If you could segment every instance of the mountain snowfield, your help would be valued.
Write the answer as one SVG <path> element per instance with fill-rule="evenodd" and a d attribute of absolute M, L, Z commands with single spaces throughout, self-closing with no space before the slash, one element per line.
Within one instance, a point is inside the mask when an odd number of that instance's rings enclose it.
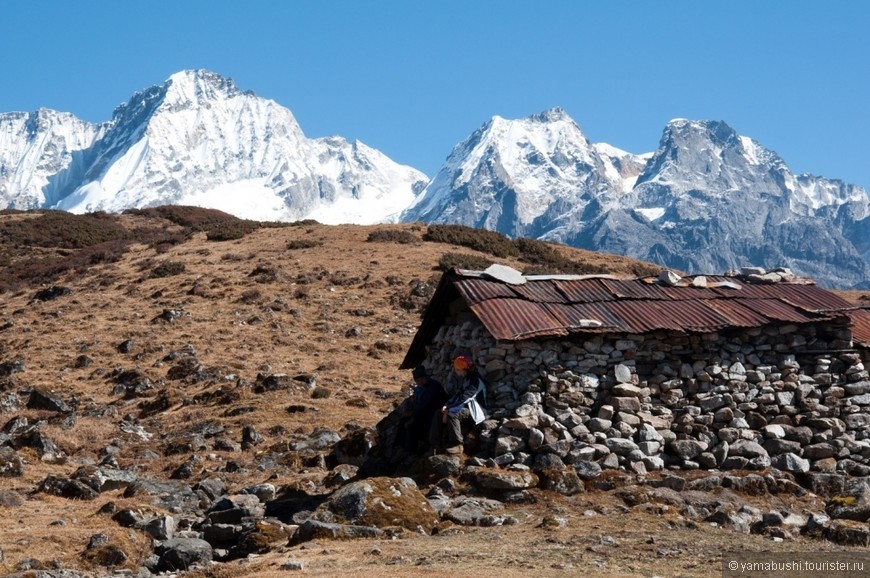
<path fill-rule="evenodd" d="M 66 129 L 70 133 L 81 131 L 76 150 L 87 149 L 86 164 L 78 165 L 74 156 L 59 168 L 81 176 L 48 189 L 43 183 L 54 179 L 56 163 L 44 168 L 58 146 L 47 147 L 57 140 L 41 136 L 27 150 L 27 157 L 3 142 L 2 195 L 7 205 L 19 208 L 50 207 L 74 212 L 111 211 L 167 204 L 190 204 L 220 209 L 245 218 L 264 220 L 294 220 L 312 217 L 329 224 L 346 222 L 373 223 L 394 217 L 411 202 L 428 180 L 422 172 L 395 163 L 379 152 L 359 142 L 350 143 L 338 137 L 307 139 L 290 111 L 272 101 L 239 90 L 231 80 L 203 70 L 174 73 L 165 83 L 134 94 L 129 102 L 117 108 L 111 121 L 97 128 L 81 123 Z M 14 130 L 10 145 L 32 140 L 33 131 Z M 10 166 L 15 179 L 4 177 Z M 0 123 L 7 122 L 10 115 L 2 115 Z"/>
<path fill-rule="evenodd" d="M 412 221 L 461 224 L 631 256 L 692 273 L 719 273 L 742 265 L 786 266 L 829 287 L 870 287 L 870 208 L 866 191 L 857 186 L 809 175 L 793 175 L 780 157 L 722 122 L 675 119 L 666 126 L 656 151 L 636 155 L 603 143 L 590 143 L 571 116 L 558 107 L 515 121 L 495 116 L 455 147 L 431 182 L 421 171 L 398 164 L 360 141 L 350 142 L 338 136 L 307 139 L 289 109 L 236 87 L 232 80 L 205 70 L 187 70 L 173 75 L 162 84 L 138 92 L 115 110 L 111 120 L 94 126 L 69 114 L 44 109 L 0 114 L 0 208 L 55 208 L 74 212 L 113 211 L 169 204 L 186 204 L 215 208 L 249 219 L 288 221 L 311 218 L 326 224 Z"/>

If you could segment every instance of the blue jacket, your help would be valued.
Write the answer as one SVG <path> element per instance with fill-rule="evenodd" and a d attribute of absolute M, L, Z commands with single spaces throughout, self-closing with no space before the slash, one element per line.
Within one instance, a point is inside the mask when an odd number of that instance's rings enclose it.
<path fill-rule="evenodd" d="M 428 376 L 425 386 L 414 386 L 414 406 L 412 418 L 415 421 L 428 423 L 432 416 L 444 406 L 447 395 L 440 382 Z"/>

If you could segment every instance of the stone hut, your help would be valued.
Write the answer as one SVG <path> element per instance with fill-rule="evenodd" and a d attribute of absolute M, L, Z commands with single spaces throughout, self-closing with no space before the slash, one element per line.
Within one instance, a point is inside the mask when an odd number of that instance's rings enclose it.
<path fill-rule="evenodd" d="M 482 272 L 454 269 L 444 274 L 401 367 L 407 369 L 422 362 L 435 377 L 445 378 L 454 354 L 470 354 L 487 381 L 490 418 L 474 431 L 471 451 L 500 465 L 561 462 L 578 470 L 622 469 L 640 474 L 661 469 L 777 469 L 798 475 L 810 472 L 870 475 L 870 378 L 865 367 L 870 351 L 870 313 L 805 279 L 799 279 L 784 269 L 770 271 L 748 268 L 721 276 L 680 277 L 666 270 L 660 277 L 623 279 L 610 276 L 524 276 L 510 268 L 495 265 Z"/>

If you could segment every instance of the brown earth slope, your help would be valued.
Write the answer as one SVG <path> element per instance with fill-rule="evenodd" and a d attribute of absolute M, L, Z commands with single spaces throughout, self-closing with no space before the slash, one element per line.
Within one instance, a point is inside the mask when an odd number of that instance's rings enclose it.
<path fill-rule="evenodd" d="M 318 484 L 327 471 L 290 460 L 265 468 L 257 458 L 321 427 L 340 432 L 374 425 L 405 395 L 411 376 L 397 369 L 416 330 L 421 311 L 439 278 L 438 262 L 463 263 L 461 254 L 539 272 L 547 263 L 522 262 L 518 256 L 498 257 L 455 245 L 422 240 L 428 228 L 420 224 L 381 226 L 328 226 L 307 222 L 281 227 L 256 228 L 244 236 L 220 235 L 146 213 L 103 218 L 137 235 L 121 244 L 109 234 L 100 250 L 69 266 L 82 245 L 20 236 L 20 223 L 40 218 L 40 214 L 3 214 L 0 294 L 0 426 L 8 431 L 15 419 L 42 423 L 39 431 L 61 450 L 52 454 L 35 447 L 18 447 L 19 471 L 0 474 L 0 574 L 66 567 L 100 577 L 109 573 L 86 549 L 90 536 L 102 532 L 128 556 L 117 566 L 135 573 L 153 548 L 146 534 L 120 527 L 100 511 L 102 507 L 154 509 L 147 496 L 125 495 L 123 489 L 103 492 L 94 499 L 66 499 L 39 490 L 50 476 L 65 477 L 108 456 L 143 479 L 167 480 L 187 465 L 189 482 L 218 475 L 231 490 L 267 481 L 280 487 Z M 511 507 L 518 524 L 493 528 L 454 528 L 433 536 L 409 536 L 396 540 L 319 541 L 298 546 L 277 545 L 269 553 L 193 572 L 200 576 L 278 576 L 288 560 L 300 561 L 308 575 L 372 576 L 563 575 L 567 573 L 618 576 L 719 576 L 723 551 L 845 549 L 798 537 L 787 543 L 688 522 L 673 507 L 629 508 L 593 491 L 570 498 L 542 492 L 537 504 Z M 628 275 L 656 268 L 616 256 L 559 248 L 557 252 L 589 269 Z M 168 451 L 184 432 L 214 431 L 226 444 L 203 451 Z M 32 389 L 47 392 L 75 407 L 73 414 L 26 407 Z M 263 388 L 264 378 L 286 374 L 293 386 L 280 389 Z M 568 526 L 555 530 L 539 527 L 546 516 L 563 518 Z M 262 439 L 242 447 L 244 428 L 254 428 Z M 149 234 L 161 230 L 165 242 Z"/>

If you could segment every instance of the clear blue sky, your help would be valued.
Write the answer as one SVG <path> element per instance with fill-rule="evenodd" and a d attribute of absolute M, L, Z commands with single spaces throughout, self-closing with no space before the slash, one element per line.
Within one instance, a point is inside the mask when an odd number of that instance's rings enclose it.
<path fill-rule="evenodd" d="M 166 1 L 48 0 L 0 0 L 0 56 L 0 111 L 33 111 L 42 106 L 68 112 L 94 123 L 110 119 L 113 109 L 138 90 L 161 83 L 180 69 L 204 68 L 234 79 L 240 88 L 277 101 L 293 112 L 307 137 L 338 135 L 361 141 L 433 177 L 453 146 L 494 115 L 519 119 L 555 106 L 563 107 L 593 142 L 605 142 L 634 153 L 654 151 L 667 121 L 676 118 L 724 120 L 740 133 L 777 152 L 796 173 L 807 172 L 870 187 L 870 2 L 841 0 L 689 1 L 554 0 L 541 2 L 452 0 L 413 1 L 191 0 Z"/>

